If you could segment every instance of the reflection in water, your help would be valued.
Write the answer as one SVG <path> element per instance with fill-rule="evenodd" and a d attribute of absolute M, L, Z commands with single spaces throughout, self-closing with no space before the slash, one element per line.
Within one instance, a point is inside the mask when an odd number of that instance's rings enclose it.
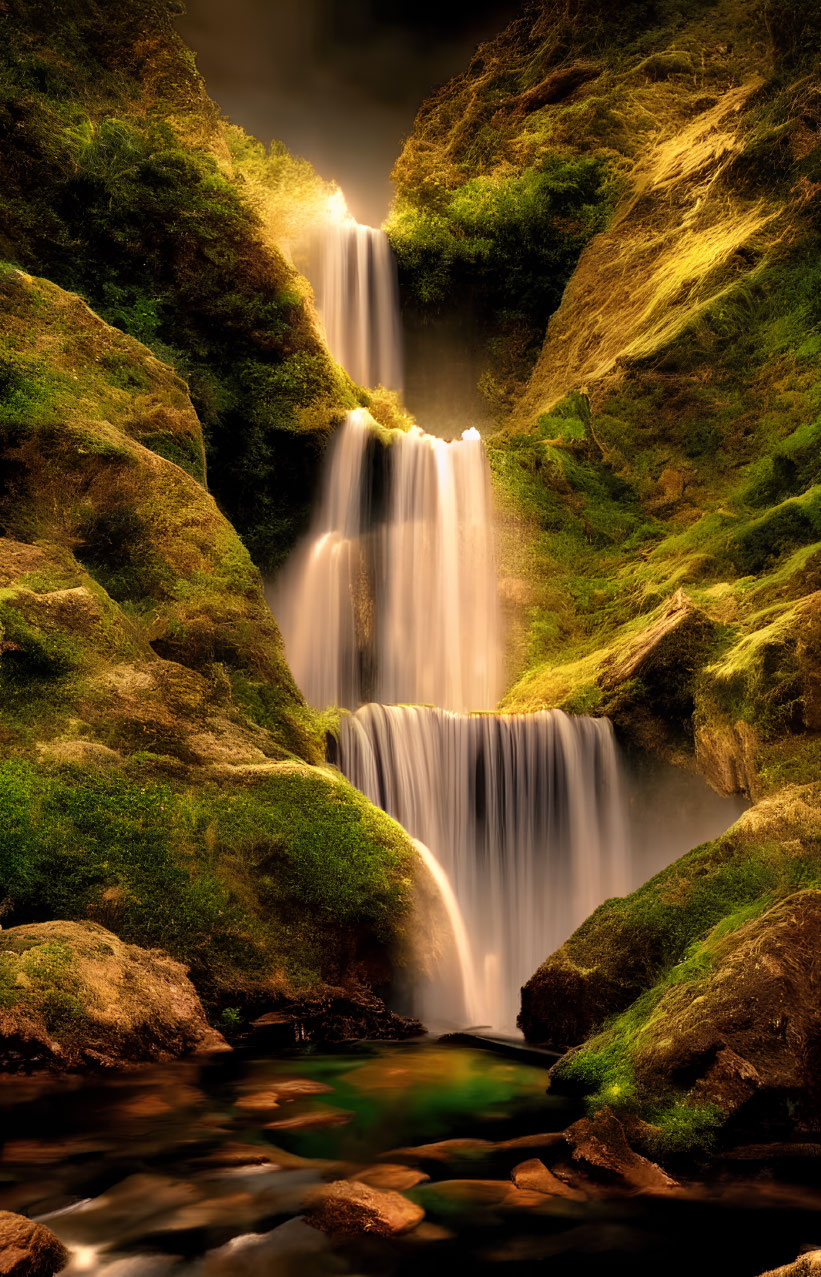
<path fill-rule="evenodd" d="M 542 1070 L 470 1050 L 420 1043 L 378 1047 L 361 1045 L 336 1055 L 302 1054 L 286 1059 L 261 1059 L 239 1054 L 202 1063 L 187 1062 L 98 1081 L 7 1079 L 0 1091 L 0 1207 L 44 1218 L 73 1251 L 68 1277 L 326 1277 L 361 1274 L 365 1277 L 451 1277 L 453 1271 L 543 1273 L 546 1260 L 558 1259 L 557 1273 L 599 1277 L 628 1261 L 631 1277 L 690 1277 L 752 1276 L 794 1255 L 797 1239 L 808 1235 L 820 1198 L 801 1190 L 707 1188 L 699 1197 L 628 1199 L 598 1194 L 581 1201 L 518 1192 L 511 1186 L 511 1171 L 539 1150 L 516 1148 L 517 1136 L 560 1130 L 578 1115 L 565 1101 L 547 1095 Z M 300 1218 L 304 1199 L 323 1181 L 358 1176 L 370 1184 L 403 1187 L 427 1212 L 422 1225 L 402 1238 L 333 1239 L 311 1228 Z"/>

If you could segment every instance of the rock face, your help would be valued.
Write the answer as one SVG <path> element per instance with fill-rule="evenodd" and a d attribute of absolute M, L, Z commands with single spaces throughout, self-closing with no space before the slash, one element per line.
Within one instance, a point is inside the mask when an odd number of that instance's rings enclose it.
<path fill-rule="evenodd" d="M 363 1233 L 374 1233 L 384 1236 L 398 1235 L 412 1230 L 424 1218 L 424 1210 L 395 1191 L 374 1188 L 360 1182 L 340 1180 L 323 1187 L 311 1195 L 305 1213 L 306 1222 L 323 1231 L 342 1236 Z"/>
<path fill-rule="evenodd" d="M 5 1277 L 52 1277 L 63 1270 L 68 1262 L 69 1255 L 62 1243 L 49 1229 L 22 1216 L 4 1211 L 0 1213 L 0 1276 Z"/>
<path fill-rule="evenodd" d="M 183 966 L 158 950 L 146 950 L 124 943 L 102 927 L 92 922 L 51 922 L 11 928 L 0 933 L 0 1067 L 6 1070 L 105 1068 L 128 1062 L 166 1059 L 194 1052 L 227 1048 L 223 1038 L 207 1024 L 203 1008 Z"/>
<path fill-rule="evenodd" d="M 665 1085 L 686 1082 L 693 1102 L 717 1106 L 729 1118 L 755 1098 L 756 1123 L 818 1128 L 819 1068 L 821 1061 L 821 890 L 805 890 L 790 897 L 714 944 L 713 964 L 705 977 L 696 983 L 673 984 L 662 997 L 644 1029 L 632 1058 L 638 1085 L 653 1094 Z"/>

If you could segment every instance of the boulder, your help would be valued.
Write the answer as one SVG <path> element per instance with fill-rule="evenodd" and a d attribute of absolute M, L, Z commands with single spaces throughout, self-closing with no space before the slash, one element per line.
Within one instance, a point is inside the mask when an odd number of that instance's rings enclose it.
<path fill-rule="evenodd" d="M 651 685 L 659 693 L 653 697 L 654 705 L 663 710 L 666 703 L 678 698 L 677 689 L 686 684 L 702 661 L 715 631 L 715 625 L 703 611 L 697 607 L 683 590 L 679 589 L 662 607 L 647 627 L 638 633 L 610 662 L 599 679 L 605 690 L 611 690 L 637 677 Z"/>
<path fill-rule="evenodd" d="M 631 1148 L 622 1124 L 610 1109 L 604 1108 L 590 1118 L 580 1119 L 565 1131 L 566 1141 L 573 1151 L 573 1160 L 594 1177 L 607 1179 L 635 1193 L 664 1193 L 678 1187 L 677 1183 L 656 1164 L 643 1157 Z"/>
<path fill-rule="evenodd" d="M 762 905 L 766 889 L 770 899 L 791 889 L 795 860 L 807 843 L 821 837 L 821 784 L 788 787 L 745 812 L 733 827 L 717 839 L 686 854 L 627 897 L 606 901 L 543 963 L 523 987 L 519 1023 L 528 1041 L 563 1049 L 583 1043 L 607 1019 L 624 1010 L 666 970 L 684 957 L 687 947 L 735 908 L 752 903 L 747 885 L 737 898 L 726 898 L 724 883 L 728 874 L 740 881 L 761 879 Z M 551 1075 L 557 1081 L 565 1071 L 561 1061 Z"/>
<path fill-rule="evenodd" d="M 65 1269 L 69 1259 L 69 1253 L 63 1244 L 49 1229 L 22 1216 L 0 1210 L 0 1277 L 51 1277 Z"/>
<path fill-rule="evenodd" d="M 399 1192 L 404 1192 L 430 1179 L 427 1173 L 402 1165 L 389 1163 L 367 1167 L 352 1176 L 353 1180 L 374 1188 Z"/>
<path fill-rule="evenodd" d="M 772 1123 L 774 1130 L 821 1129 L 819 1117 L 821 1045 L 821 890 L 799 891 L 710 945 L 712 964 L 700 980 L 669 985 L 637 1040 L 632 1062 L 638 1086 L 651 1094 L 671 1084 L 685 1085 L 693 1102 L 717 1106 L 726 1117 L 738 1113 L 755 1097 L 756 1129 Z"/>
<path fill-rule="evenodd" d="M 349 1236 L 365 1233 L 374 1233 L 384 1236 L 392 1236 L 409 1232 L 424 1218 L 424 1210 L 396 1191 L 375 1188 L 360 1182 L 341 1180 L 323 1186 L 310 1194 L 306 1202 L 305 1220 L 314 1227 L 328 1233 L 340 1236 Z"/>
<path fill-rule="evenodd" d="M 131 1062 L 168 1059 L 195 1052 L 228 1049 L 221 1035 L 208 1026 L 202 1004 L 182 965 L 163 952 L 126 944 L 97 923 L 59 921 L 15 927 L 0 932 L 0 986 L 4 993 L 0 1019 L 0 1067 L 8 1071 L 28 1071 L 38 1068 L 69 1070 L 109 1067 Z"/>
<path fill-rule="evenodd" d="M 586 1194 L 566 1183 L 551 1172 L 539 1158 L 533 1158 L 516 1166 L 511 1174 L 511 1179 L 517 1188 L 573 1200 L 584 1200 Z"/>

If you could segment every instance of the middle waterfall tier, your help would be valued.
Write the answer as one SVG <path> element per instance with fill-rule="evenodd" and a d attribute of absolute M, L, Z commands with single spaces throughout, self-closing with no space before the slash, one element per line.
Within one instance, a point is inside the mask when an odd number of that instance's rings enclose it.
<path fill-rule="evenodd" d="M 459 711 L 493 708 L 501 695 L 500 614 L 497 588 L 492 501 L 487 459 L 478 431 L 466 431 L 461 440 L 447 442 L 415 428 L 407 432 L 380 430 L 364 409 L 350 413 L 330 446 L 317 513 L 305 542 L 297 548 L 272 594 L 271 604 L 283 634 L 290 666 L 301 689 L 311 705 L 354 708 L 366 701 L 431 703 Z"/>
<path fill-rule="evenodd" d="M 352 783 L 429 848 L 448 879 L 464 923 L 470 954 L 457 992 L 451 980 L 429 988 L 417 1011 L 430 1020 L 481 1024 L 511 1029 L 518 1009 L 520 988 L 545 958 L 608 896 L 624 894 L 629 888 L 626 798 L 612 727 L 607 719 L 572 718 L 557 710 L 528 715 L 457 715 L 428 707 L 369 705 L 343 717 L 334 760 Z"/>

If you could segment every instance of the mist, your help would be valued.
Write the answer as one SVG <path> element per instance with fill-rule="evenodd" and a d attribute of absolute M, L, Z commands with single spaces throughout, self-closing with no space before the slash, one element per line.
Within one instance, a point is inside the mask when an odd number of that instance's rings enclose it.
<path fill-rule="evenodd" d="M 500 30 L 522 7 L 510 0 L 476 0 L 473 4 L 401 0 L 385 5 L 376 0 L 231 0 L 187 0 L 187 14 L 177 22 L 181 34 L 195 51 L 209 91 L 228 117 L 266 144 L 278 138 L 294 153 L 308 157 L 323 177 L 336 181 L 343 189 L 351 211 L 359 221 L 378 226 L 387 215 L 392 198 L 390 172 L 421 103 L 432 90 L 465 68 L 477 44 Z"/>

